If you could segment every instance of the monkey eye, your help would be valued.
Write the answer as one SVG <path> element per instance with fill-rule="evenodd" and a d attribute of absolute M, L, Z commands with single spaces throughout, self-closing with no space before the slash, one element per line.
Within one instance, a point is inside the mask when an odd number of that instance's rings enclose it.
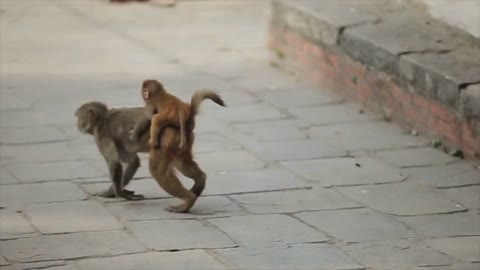
<path fill-rule="evenodd" d="M 144 89 L 143 92 L 143 97 L 146 99 L 150 98 L 149 97 L 149 91 L 146 89 Z"/>

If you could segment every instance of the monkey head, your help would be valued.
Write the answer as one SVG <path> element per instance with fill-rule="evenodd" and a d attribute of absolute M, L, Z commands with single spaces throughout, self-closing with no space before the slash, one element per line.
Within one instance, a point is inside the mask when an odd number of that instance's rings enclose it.
<path fill-rule="evenodd" d="M 108 110 L 107 106 L 103 103 L 94 101 L 95 102 L 89 102 L 82 105 L 75 111 L 75 115 L 77 118 L 77 126 L 80 132 L 93 135 L 95 127 L 96 127 L 103 121 Z"/>
<path fill-rule="evenodd" d="M 151 79 L 143 81 L 142 86 L 142 96 L 145 101 L 146 101 L 151 98 L 151 96 L 156 94 L 162 91 L 164 91 L 164 88 L 162 84 L 156 80 L 152 80 Z"/>

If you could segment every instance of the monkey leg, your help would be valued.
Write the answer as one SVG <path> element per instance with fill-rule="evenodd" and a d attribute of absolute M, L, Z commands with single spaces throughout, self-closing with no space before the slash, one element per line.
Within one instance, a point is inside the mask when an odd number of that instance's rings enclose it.
<path fill-rule="evenodd" d="M 194 184 L 190 190 L 192 192 L 198 197 L 200 196 L 204 189 L 206 184 L 206 175 L 199 167 L 197 163 L 193 160 L 191 156 L 185 159 L 180 162 L 179 162 L 177 167 L 180 172 L 187 177 L 188 177 L 194 180 Z"/>
<path fill-rule="evenodd" d="M 171 212 L 180 213 L 185 213 L 189 211 L 196 201 L 197 197 L 194 193 L 186 189 L 182 184 L 179 179 L 175 174 L 173 167 L 169 165 L 170 161 L 164 160 L 160 160 L 160 163 L 156 170 L 151 170 L 152 175 L 158 183 L 162 189 L 163 189 L 169 194 L 182 200 L 182 203 L 178 205 L 171 205 L 164 210 Z M 149 162 L 152 164 L 155 160 Z"/>
<path fill-rule="evenodd" d="M 109 171 L 113 186 L 113 190 L 116 197 L 120 197 L 124 198 L 128 200 L 141 200 L 145 198 L 141 195 L 136 195 L 132 192 L 126 192 L 124 188 L 123 187 L 123 180 L 122 176 L 123 172 L 122 170 L 122 166 L 120 162 L 109 162 L 108 167 L 109 167 Z"/>
<path fill-rule="evenodd" d="M 137 154 L 132 159 L 128 164 L 123 175 L 123 191 L 128 194 L 133 196 L 136 192 L 132 191 L 125 189 L 125 186 L 127 186 L 140 166 L 140 161 Z M 111 186 L 106 190 L 95 194 L 96 196 L 108 198 L 116 198 L 115 194 L 114 187 L 113 185 L 109 185 Z M 138 194 L 136 195 L 140 196 L 144 195 Z"/>

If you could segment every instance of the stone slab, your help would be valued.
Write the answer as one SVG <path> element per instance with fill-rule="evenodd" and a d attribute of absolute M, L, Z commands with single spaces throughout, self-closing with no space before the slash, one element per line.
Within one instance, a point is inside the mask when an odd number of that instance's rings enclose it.
<path fill-rule="evenodd" d="M 294 218 L 284 215 L 272 214 L 274 215 L 250 215 L 233 217 L 210 219 L 209 222 L 213 224 L 232 238 L 237 243 L 241 246 L 256 246 L 285 245 L 297 243 L 326 242 L 329 239 L 323 234 L 308 226 Z"/>
<path fill-rule="evenodd" d="M 411 269 L 417 266 L 449 265 L 451 261 L 449 257 L 430 248 L 421 242 L 413 240 L 402 240 L 398 241 L 392 241 L 369 243 L 360 243 L 347 246 L 342 249 L 347 253 L 347 254 L 366 267 L 374 269 Z"/>
<path fill-rule="evenodd" d="M 31 163 L 42 162 L 63 161 L 67 161 L 76 160 L 79 158 L 78 153 L 76 153 L 65 143 L 49 143 L 47 144 L 19 145 L 2 145 L 2 149 L 1 158 L 4 162 L 4 164 L 9 163 Z"/>
<path fill-rule="evenodd" d="M 242 148 L 241 145 L 218 134 L 212 133 L 202 133 L 195 136 L 195 142 L 193 148 L 193 153 L 205 153 L 210 152 L 221 151 L 238 150 Z"/>
<path fill-rule="evenodd" d="M 40 203 L 45 203 L 69 201 L 75 201 L 84 200 L 88 197 L 79 187 L 72 183 L 66 182 L 48 182 L 50 183 L 32 184 L 4 185 L 0 190 L 0 204 L 13 208 L 20 207 L 24 205 Z"/>
<path fill-rule="evenodd" d="M 89 231 L 95 231 L 118 230 L 124 228 L 124 225 L 118 222 L 100 203 L 92 201 L 81 201 L 79 202 L 73 202 L 53 203 L 37 205 L 31 205 L 25 208 L 25 212 L 29 217 L 33 225 L 43 234 L 66 233 Z"/>
<path fill-rule="evenodd" d="M 324 125 L 331 124 L 348 123 L 362 121 L 366 121 L 380 119 L 379 116 L 367 113 L 360 113 L 360 108 L 356 109 L 357 105 L 349 104 L 342 104 L 340 105 L 324 106 L 320 106 L 301 108 L 297 108 L 288 110 L 288 112 L 299 118 L 308 122 L 314 125 Z"/>
<path fill-rule="evenodd" d="M 31 109 L 32 105 L 31 103 L 19 97 L 12 92 L 2 92 L 2 98 L 0 101 L 0 111 L 9 111 L 22 110 L 26 110 Z"/>
<path fill-rule="evenodd" d="M 321 184 L 324 186 L 341 186 L 350 185 L 373 184 L 396 182 L 402 181 L 407 177 L 397 169 L 375 159 L 367 157 L 359 157 L 357 158 L 345 158 L 325 159 L 300 161 L 282 162 L 281 164 L 287 168 L 307 179 Z"/>
<path fill-rule="evenodd" d="M 429 142 L 425 139 L 408 134 L 392 124 L 381 122 L 366 122 L 334 125 L 328 126 L 311 127 L 307 132 L 310 138 L 320 138 L 324 140 L 328 143 L 339 149 L 350 151 L 368 150 L 369 151 L 387 149 L 394 149 L 428 145 Z"/>
<path fill-rule="evenodd" d="M 317 228 L 340 240 L 347 242 L 378 241 L 409 238 L 413 236 L 413 232 L 409 230 L 406 226 L 389 216 L 377 213 L 369 209 L 352 209 L 348 210 L 337 210 L 314 212 L 308 212 L 296 214 L 295 216 Z"/>
<path fill-rule="evenodd" d="M 399 220 L 414 230 L 418 234 L 424 237 L 449 237 L 467 235 L 467 236 L 474 235 L 480 235 L 480 218 L 478 213 L 473 213 L 457 213 L 445 215 L 430 215 L 410 217 L 405 217 L 399 218 Z"/>
<path fill-rule="evenodd" d="M 205 113 L 214 118 L 228 123 L 233 122 L 249 122 L 262 120 L 277 119 L 281 119 L 287 116 L 273 107 L 263 103 L 257 103 L 259 104 L 244 105 L 218 109 L 205 109 Z"/>
<path fill-rule="evenodd" d="M 73 262 L 61 261 L 46 261 L 44 262 L 37 262 L 20 264 L 19 267 L 23 270 L 36 270 L 40 269 L 55 270 L 63 270 L 61 269 L 70 270 L 79 270 L 79 269 Z"/>
<path fill-rule="evenodd" d="M 208 174 L 214 172 L 235 170 L 254 169 L 262 168 L 267 165 L 262 161 L 250 153 L 244 150 L 235 150 L 233 151 L 221 151 L 206 153 L 198 154 L 196 157 L 200 167 Z"/>
<path fill-rule="evenodd" d="M 234 129 L 243 133 L 247 135 L 254 136 L 257 140 L 262 141 L 273 141 L 282 140 L 301 139 L 305 139 L 307 135 L 301 129 L 309 126 L 310 124 L 306 121 L 295 119 L 285 119 L 283 120 L 271 120 L 267 121 L 255 122 L 243 124 L 234 124 L 233 127 Z"/>
<path fill-rule="evenodd" d="M 57 180 L 66 180 L 88 178 L 96 177 L 105 175 L 105 173 L 93 166 L 88 161 L 59 161 L 61 162 L 37 163 L 26 163 L 10 164 L 6 166 L 21 182 L 26 182 L 24 183 Z"/>
<path fill-rule="evenodd" d="M 126 233 L 122 231 L 113 231 L 111 232 L 96 232 L 53 235 L 46 235 L 30 238 L 5 241 L 2 242 L 2 253 L 9 261 L 24 262 L 33 262 L 43 260 L 57 260 L 81 258 L 91 256 L 111 256 L 130 253 L 143 252 L 147 250 Z M 66 244 L 64 243 L 75 243 L 73 244 Z"/>
<path fill-rule="evenodd" d="M 308 139 L 304 140 L 293 140 L 285 141 L 265 142 L 247 146 L 249 150 L 259 156 L 262 160 L 275 161 L 300 160 L 318 158 L 327 158 L 342 157 L 347 155 L 347 152 L 335 148 L 321 140 L 315 139 Z"/>
<path fill-rule="evenodd" d="M 441 238 L 432 239 L 427 242 L 431 247 L 441 252 L 449 255 L 457 259 L 469 262 L 480 263 L 480 236 L 471 236 L 469 237 Z"/>
<path fill-rule="evenodd" d="M 329 93 L 318 91 L 312 87 L 308 89 L 291 89 L 272 91 L 266 91 L 259 94 L 259 96 L 263 101 L 267 102 L 273 106 L 281 108 L 289 108 L 304 107 L 316 105 L 334 104 L 343 101 L 340 97 L 329 94 Z"/>
<path fill-rule="evenodd" d="M 34 236 L 36 234 L 36 230 L 32 226 L 21 214 L 11 210 L 0 210 L 0 239 L 4 240 L 5 239 L 14 239 L 18 238 Z"/>
<path fill-rule="evenodd" d="M 234 247 L 235 245 L 227 235 L 210 225 L 201 222 L 197 220 L 157 220 L 151 221 L 132 222 L 127 224 L 128 229 L 132 232 L 136 239 L 148 247 L 155 250 L 178 250 L 204 248 L 221 248 Z"/>
<path fill-rule="evenodd" d="M 187 251 L 169 252 L 151 252 L 140 254 L 125 255 L 107 258 L 91 258 L 77 261 L 77 263 L 81 269 L 127 270 L 133 269 L 152 270 L 164 269 L 187 270 L 205 270 L 203 269 L 220 270 L 227 269 L 209 255 L 204 250 L 185 250 Z"/>
<path fill-rule="evenodd" d="M 66 135 L 57 128 L 53 126 L 48 127 L 39 127 L 31 128 L 33 127 L 17 128 L 0 128 L 0 142 L 3 144 L 24 144 L 43 143 L 63 141 L 67 140 Z M 33 129 L 35 136 L 32 136 Z"/>
<path fill-rule="evenodd" d="M 377 155 L 388 163 L 394 166 L 399 167 L 416 167 L 423 166 L 444 165 L 453 162 L 458 159 L 439 150 L 433 148 L 427 147 L 429 148 L 414 148 L 397 150 L 387 151 L 378 152 Z"/>
<path fill-rule="evenodd" d="M 134 180 L 128 185 L 128 189 L 133 191 L 137 194 L 141 194 L 150 199 L 163 198 L 170 197 L 158 184 L 155 180 L 151 179 L 142 179 L 140 180 Z M 105 181 L 100 183 L 88 183 L 82 184 L 82 187 L 88 194 L 93 195 L 108 189 L 110 185 L 110 181 Z M 122 198 L 109 198 L 97 197 L 95 198 L 105 202 L 113 202 L 126 201 Z M 185 186 L 190 186 L 193 182 L 182 181 L 184 184 L 190 184 Z"/>
<path fill-rule="evenodd" d="M 10 265 L 3 256 L 0 255 L 0 266 L 6 266 Z"/>
<path fill-rule="evenodd" d="M 242 207 L 246 208 L 249 212 L 257 214 L 280 213 L 291 213 L 304 211 L 327 210 L 360 207 L 359 204 L 332 190 L 319 187 L 317 187 L 311 190 L 296 190 L 273 192 L 236 195 L 231 195 L 230 197 L 239 203 Z"/>
<path fill-rule="evenodd" d="M 13 184 L 18 183 L 18 180 L 14 179 L 16 178 L 4 168 L 2 167 L 0 167 L 0 184 Z"/>
<path fill-rule="evenodd" d="M 237 269 L 269 269 L 288 270 L 292 269 L 313 270 L 342 269 L 362 269 L 362 266 L 358 264 L 338 249 L 332 246 L 324 244 L 295 244 L 297 245 L 264 247 L 243 247 L 232 249 L 226 249 L 214 251 L 224 257 L 235 265 Z"/>
<path fill-rule="evenodd" d="M 107 205 L 109 211 L 119 218 L 131 221 L 151 220 L 162 219 L 198 219 L 214 217 L 220 217 L 247 214 L 236 203 L 224 196 L 210 196 L 199 198 L 189 213 L 174 213 L 163 210 L 169 205 L 179 203 L 178 199 L 149 200 L 134 202 L 130 202 L 112 203 Z"/>
<path fill-rule="evenodd" d="M 442 192 L 450 199 L 458 203 L 467 208 L 474 209 L 480 209 L 480 185 L 475 186 L 463 187 L 447 189 Z"/>
<path fill-rule="evenodd" d="M 475 167 L 475 164 L 462 161 L 462 162 L 438 166 L 428 167 L 422 167 L 405 169 L 405 172 L 411 176 L 410 178 L 421 183 L 425 183 L 438 188 L 446 188 L 467 186 L 480 184 L 480 170 Z"/>
<path fill-rule="evenodd" d="M 430 188 L 418 185 L 408 182 L 404 183 L 397 183 L 385 185 L 366 186 L 344 187 L 339 188 L 340 192 L 360 203 L 384 213 L 402 216 L 410 216 L 432 214 L 450 213 L 462 211 L 466 209 L 460 205 L 455 203 L 448 199 L 442 194 Z"/>

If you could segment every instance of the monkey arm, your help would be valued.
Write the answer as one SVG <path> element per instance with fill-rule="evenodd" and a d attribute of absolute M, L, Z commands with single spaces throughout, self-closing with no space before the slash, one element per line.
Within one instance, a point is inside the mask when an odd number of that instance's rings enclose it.
<path fill-rule="evenodd" d="M 136 143 L 140 140 L 140 137 L 147 131 L 151 124 L 151 119 L 155 112 L 155 107 L 151 105 L 146 105 L 145 112 L 145 113 L 142 118 L 138 120 L 135 124 L 134 128 L 131 132 L 130 137 L 129 135 L 130 140 Z"/>

